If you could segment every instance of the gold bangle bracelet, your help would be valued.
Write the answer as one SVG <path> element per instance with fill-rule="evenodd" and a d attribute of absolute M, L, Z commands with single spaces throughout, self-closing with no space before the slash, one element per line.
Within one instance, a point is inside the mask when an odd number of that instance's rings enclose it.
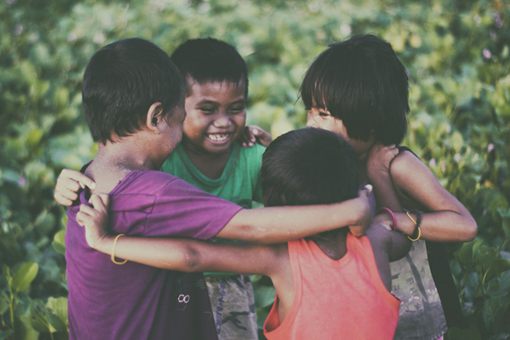
<path fill-rule="evenodd" d="M 123 234 L 118 234 L 114 239 L 112 247 L 111 257 L 111 261 L 115 264 L 118 265 L 122 265 L 128 262 L 128 261 L 124 259 L 123 261 L 117 261 L 115 255 L 115 250 L 118 239 L 122 236 L 126 236 Z"/>
<path fill-rule="evenodd" d="M 408 211 L 406 211 L 406 214 L 408 218 L 412 221 L 415 226 L 416 226 L 417 223 L 415 219 L 412 217 L 410 212 Z"/>
<path fill-rule="evenodd" d="M 421 227 L 417 227 L 418 235 L 417 234 L 416 238 L 412 238 L 411 236 L 407 236 L 408 239 L 413 242 L 418 241 L 421 237 L 422 236 Z"/>
<path fill-rule="evenodd" d="M 421 238 L 422 234 L 421 229 L 418 222 L 414 219 L 409 211 L 407 211 L 405 212 L 408 218 L 412 221 L 415 226 L 415 228 L 414 232 L 410 235 L 407 236 L 408 239 L 413 242 L 417 241 Z M 413 238 L 412 235 L 417 234 L 416 237 Z"/>

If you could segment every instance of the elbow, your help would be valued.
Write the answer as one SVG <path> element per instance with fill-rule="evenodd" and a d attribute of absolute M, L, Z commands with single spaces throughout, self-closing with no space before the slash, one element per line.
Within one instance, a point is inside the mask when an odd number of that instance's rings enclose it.
<path fill-rule="evenodd" d="M 183 252 L 183 258 L 181 271 L 186 272 L 198 272 L 202 271 L 203 265 L 203 259 L 201 254 L 195 247 L 191 246 L 187 246 Z"/>
<path fill-rule="evenodd" d="M 251 243 L 260 244 L 270 244 L 274 242 L 268 229 L 260 228 L 250 224 L 246 224 L 239 228 L 238 233 L 234 239 Z"/>
<path fill-rule="evenodd" d="M 470 241 L 474 239 L 477 236 L 478 228 L 476 221 L 471 217 L 467 222 L 465 228 L 465 240 L 463 241 Z"/>

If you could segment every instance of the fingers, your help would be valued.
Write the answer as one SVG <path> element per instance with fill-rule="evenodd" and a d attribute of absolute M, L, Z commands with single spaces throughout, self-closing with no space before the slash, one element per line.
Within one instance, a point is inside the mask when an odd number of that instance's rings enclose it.
<path fill-rule="evenodd" d="M 54 193 L 54 198 L 56 202 L 62 205 L 66 206 L 70 206 L 77 198 L 79 189 L 86 186 L 91 189 L 95 189 L 95 182 L 86 176 L 79 172 L 73 170 L 65 169 L 59 174 L 55 188 Z"/>
<path fill-rule="evenodd" d="M 60 193 L 55 191 L 53 196 L 55 201 L 59 204 L 64 206 L 68 206 L 72 205 L 72 202 L 77 198 L 77 194 L 75 193 L 71 193 L 70 195 L 72 196 L 65 196 Z"/>
<path fill-rule="evenodd" d="M 92 195 L 90 199 L 91 206 L 85 204 L 81 204 L 78 212 L 76 216 L 76 220 L 80 226 L 89 226 L 93 223 L 95 223 L 100 220 L 103 215 L 107 213 L 108 201 L 108 195 Z M 103 200 L 106 199 L 106 205 Z"/>
<path fill-rule="evenodd" d="M 76 216 L 76 220 L 79 225 L 83 227 L 84 226 L 91 222 L 95 216 L 96 212 L 93 208 L 83 204 L 81 206 L 80 204 L 80 209 L 77 214 Z"/>
<path fill-rule="evenodd" d="M 108 203 L 109 205 L 109 196 L 106 194 L 94 194 L 90 196 L 89 202 L 92 204 L 93 208 L 99 212 L 103 213 L 107 213 Z"/>
<path fill-rule="evenodd" d="M 87 187 L 91 189 L 91 190 L 95 189 L 95 182 L 91 179 L 85 175 L 78 171 L 67 169 L 63 169 L 59 176 L 58 180 L 56 181 L 62 180 L 66 182 L 66 183 L 70 182 L 74 182 L 79 185 L 79 187 L 83 188 Z"/>
<path fill-rule="evenodd" d="M 249 147 L 253 146 L 256 142 L 255 131 L 252 126 L 246 126 L 241 137 L 243 147 Z"/>

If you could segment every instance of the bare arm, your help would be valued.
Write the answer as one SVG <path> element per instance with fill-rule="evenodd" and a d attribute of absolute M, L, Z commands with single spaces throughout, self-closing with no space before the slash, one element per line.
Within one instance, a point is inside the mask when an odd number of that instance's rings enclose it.
<path fill-rule="evenodd" d="M 395 191 L 390 174 L 390 166 L 392 162 L 399 153 L 398 149 L 394 146 L 385 146 L 380 144 L 376 144 L 370 149 L 367 165 L 367 173 L 369 180 L 373 185 L 376 198 L 379 207 L 387 207 L 395 211 L 403 211 L 398 196 Z"/>
<path fill-rule="evenodd" d="M 476 222 L 469 212 L 457 198 L 444 189 L 432 173 L 417 157 L 406 151 L 399 154 L 393 162 L 390 170 L 394 185 L 428 210 L 428 212 L 423 214 L 421 229 L 423 239 L 435 241 L 465 241 L 473 239 L 476 235 L 477 231 L 477 226 Z M 408 217 L 403 213 L 396 213 L 398 229 L 409 236 L 414 230 L 414 225 Z"/>
<path fill-rule="evenodd" d="M 233 217 L 217 236 L 222 238 L 243 240 L 267 244 L 284 242 L 305 237 L 344 226 L 355 225 L 362 225 L 353 231 L 360 233 L 364 231 L 370 220 L 371 210 L 369 197 L 370 191 L 364 190 L 360 193 L 360 197 L 339 203 L 326 205 L 281 207 L 272 207 L 246 210 L 242 210 Z"/>
<path fill-rule="evenodd" d="M 286 246 L 276 246 L 272 247 L 251 245 L 221 245 L 186 239 L 156 238 L 149 238 L 122 236 L 117 241 L 115 247 L 115 257 L 120 258 L 158 268 L 189 272 L 214 271 L 226 271 L 242 273 L 254 273 L 271 276 L 280 266 L 280 260 L 282 254 L 286 254 L 281 248 Z M 115 236 L 107 235 L 105 229 L 107 215 L 108 195 L 92 195 L 91 200 L 92 206 L 81 205 L 76 219 L 85 229 L 87 243 L 94 249 L 108 255 L 112 254 Z"/>
<path fill-rule="evenodd" d="M 405 235 L 397 231 L 390 230 L 383 225 L 376 222 L 374 222 L 367 231 L 367 236 L 371 243 L 379 273 L 383 282 L 389 291 L 391 288 L 391 275 L 389 262 L 397 260 L 405 256 L 410 249 L 411 243 Z M 377 216 L 375 220 L 377 222 Z"/>

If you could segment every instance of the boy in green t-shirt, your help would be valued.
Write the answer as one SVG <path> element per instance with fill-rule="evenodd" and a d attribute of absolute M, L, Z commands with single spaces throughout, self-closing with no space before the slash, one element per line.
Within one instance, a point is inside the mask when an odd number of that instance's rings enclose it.
<path fill-rule="evenodd" d="M 248 137 L 247 147 L 242 147 L 240 140 L 245 129 L 246 117 L 245 109 L 248 90 L 248 80 L 246 63 L 234 47 L 222 41 L 210 38 L 188 40 L 179 46 L 170 57 L 186 79 L 187 89 L 185 102 L 186 116 L 183 126 L 183 139 L 162 166 L 162 170 L 179 177 L 205 191 L 248 208 L 252 207 L 252 201 L 262 202 L 259 174 L 264 147 L 254 143 L 254 137 L 259 137 L 267 145 L 271 140 L 270 136 L 261 130 L 253 129 Z M 219 339 L 257 339 L 257 326 L 253 290 L 249 277 L 244 275 L 223 273 L 206 274 L 206 280 Z M 93 186 L 93 182 L 85 180 L 80 174 L 69 170 L 64 170 L 59 177 L 55 192 L 55 199 L 61 204 L 70 205 L 73 199 L 72 193 L 63 185 L 58 185 L 75 176 L 81 176 L 75 179 L 83 185 Z"/>

